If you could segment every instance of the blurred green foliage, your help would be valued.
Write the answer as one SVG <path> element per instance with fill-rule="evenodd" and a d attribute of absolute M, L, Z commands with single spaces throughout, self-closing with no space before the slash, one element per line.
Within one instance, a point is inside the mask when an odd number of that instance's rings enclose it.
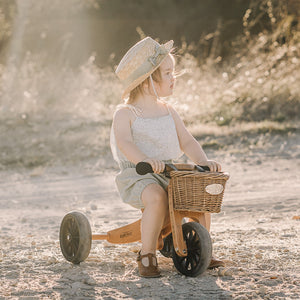
<path fill-rule="evenodd" d="M 185 70 L 184 76 L 178 80 L 176 95 L 180 100 L 177 107 L 183 117 L 191 122 L 214 122 L 222 127 L 237 122 L 262 121 L 266 119 L 278 122 L 299 119 L 300 103 L 299 94 L 300 35 L 299 26 L 299 1 L 289 0 L 284 2 L 277 0 L 229 0 L 225 1 L 209 0 L 185 0 L 146 1 L 136 0 L 42 0 L 14 0 L 10 1 L 0 0 L 0 48 L 0 112 L 7 116 L 19 115 L 26 120 L 29 114 L 56 116 L 65 113 L 79 117 L 97 120 L 101 114 L 101 119 L 110 120 L 116 105 L 120 102 L 121 86 L 114 73 L 114 68 L 120 58 L 129 47 L 145 35 L 149 35 L 162 41 L 174 38 L 177 49 L 177 62 L 178 70 Z"/>
<path fill-rule="evenodd" d="M 10 36 L 11 36 L 12 26 L 12 17 L 14 14 L 13 10 L 14 6 L 15 5 L 11 5 L 8 1 L 0 0 L 0 50 L 1 52 L 2 45 L 6 42 L 7 42 Z"/>
<path fill-rule="evenodd" d="M 161 41 L 173 39 L 178 49 L 187 49 L 201 64 L 208 58 L 218 58 L 223 60 L 230 57 L 240 43 L 263 31 L 277 31 L 277 39 L 284 43 L 288 40 L 295 28 L 299 28 L 299 10 L 300 6 L 298 0 L 228 0 L 224 1 L 214 0 L 163 0 L 125 0 L 45 0 L 41 1 L 29 0 L 23 1 L 13 0 L 9 1 L 0 0 L 0 56 L 4 50 L 13 27 L 23 27 L 23 37 L 24 51 L 36 52 L 43 51 L 47 48 L 48 57 L 55 63 L 55 59 L 60 56 L 63 51 L 68 52 L 68 57 L 63 57 L 73 65 L 78 65 L 85 61 L 93 51 L 96 55 L 96 63 L 100 66 L 117 63 L 127 49 L 144 35 L 148 35 Z M 75 55 L 74 49 L 78 50 Z"/>

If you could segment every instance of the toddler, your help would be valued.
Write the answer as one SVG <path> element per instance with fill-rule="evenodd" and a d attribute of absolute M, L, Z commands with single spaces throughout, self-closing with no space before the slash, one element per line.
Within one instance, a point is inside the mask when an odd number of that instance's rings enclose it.
<path fill-rule="evenodd" d="M 119 105 L 114 115 L 111 134 L 111 147 L 114 157 L 119 164 L 121 170 L 116 177 L 116 184 L 123 201 L 138 209 L 142 209 L 141 230 L 141 238 L 142 246 L 137 259 L 140 276 L 145 277 L 156 277 L 161 276 L 156 257 L 156 245 L 162 227 L 169 222 L 168 200 L 167 195 L 168 178 L 160 173 L 164 170 L 165 164 L 177 159 L 184 153 L 197 165 L 208 166 L 211 171 L 221 171 L 220 163 L 208 159 L 203 149 L 187 129 L 176 111 L 172 106 L 161 99 L 172 95 L 175 83 L 174 69 L 175 61 L 171 52 L 173 45 L 173 40 L 161 45 L 150 37 L 146 37 L 130 48 L 120 62 L 116 70 L 116 74 L 124 84 L 124 89 L 122 97 L 125 101 L 123 105 Z M 155 173 L 142 176 L 136 173 L 135 166 L 140 161 L 148 162 L 152 167 Z M 201 223 L 209 230 L 210 228 L 210 214 L 204 214 Z M 222 261 L 212 258 L 210 268 L 224 265 Z"/>

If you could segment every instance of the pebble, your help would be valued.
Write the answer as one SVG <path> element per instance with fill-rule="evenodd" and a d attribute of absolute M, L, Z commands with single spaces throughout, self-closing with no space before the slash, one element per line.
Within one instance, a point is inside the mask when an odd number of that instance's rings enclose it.
<path fill-rule="evenodd" d="M 129 248 L 131 249 L 128 249 L 132 252 L 137 253 L 139 252 L 141 247 L 140 248 L 140 244 L 139 246 L 135 245 Z"/>
<path fill-rule="evenodd" d="M 112 248 L 116 248 L 116 245 L 108 242 L 106 241 L 105 241 L 101 244 L 103 244 L 103 248 L 108 248 L 106 249 Z"/>
<path fill-rule="evenodd" d="M 88 285 L 93 286 L 97 284 L 97 283 L 94 278 L 89 277 L 89 278 L 84 279 L 84 281 L 83 282 Z"/>
<path fill-rule="evenodd" d="M 14 287 L 18 285 L 18 280 L 14 281 L 11 283 L 11 286 L 15 286 Z"/>
<path fill-rule="evenodd" d="M 262 228 L 258 227 L 256 230 L 259 232 L 263 232 L 266 231 Z"/>
<path fill-rule="evenodd" d="M 235 299 L 238 300 L 248 300 L 249 298 L 245 295 L 238 295 L 240 296 L 236 296 Z"/>
<path fill-rule="evenodd" d="M 77 290 L 83 287 L 84 284 L 81 282 L 75 282 L 71 284 L 71 288 L 75 290 Z"/>
<path fill-rule="evenodd" d="M 47 282 L 47 279 L 46 278 L 42 278 L 41 280 L 40 278 L 40 283 L 42 283 L 43 284 Z"/>
<path fill-rule="evenodd" d="M 53 264 L 58 263 L 58 261 L 56 257 L 51 257 L 47 259 L 47 263 L 49 264 Z"/>
<path fill-rule="evenodd" d="M 258 290 L 259 295 L 260 294 L 264 294 L 262 295 L 266 294 L 267 290 L 266 287 L 262 286 L 260 286 Z"/>
<path fill-rule="evenodd" d="M 279 237 L 281 237 L 286 238 L 293 237 L 297 236 L 294 234 L 284 234 Z"/>
<path fill-rule="evenodd" d="M 278 280 L 271 279 L 267 279 L 260 282 L 262 283 L 266 286 L 276 286 L 278 285 L 280 281 Z"/>
<path fill-rule="evenodd" d="M 232 268 L 228 268 L 220 267 L 218 271 L 218 276 L 232 276 L 233 274 L 233 270 Z"/>
<path fill-rule="evenodd" d="M 282 219 L 282 217 L 276 216 L 271 216 L 271 219 L 274 220 L 278 220 Z"/>
<path fill-rule="evenodd" d="M 12 229 L 8 227 L 2 227 L 2 229 L 1 227 L 2 231 L 8 231 Z"/>
<path fill-rule="evenodd" d="M 92 210 L 97 210 L 97 205 L 93 204 L 92 203 L 90 207 L 91 209 Z"/>
<path fill-rule="evenodd" d="M 257 223 L 265 223 L 269 221 L 270 220 L 266 218 L 262 218 L 257 220 L 256 219 Z"/>
<path fill-rule="evenodd" d="M 283 205 L 276 205 L 272 207 L 274 208 L 273 209 L 277 210 L 281 210 L 285 208 L 285 206 Z"/>

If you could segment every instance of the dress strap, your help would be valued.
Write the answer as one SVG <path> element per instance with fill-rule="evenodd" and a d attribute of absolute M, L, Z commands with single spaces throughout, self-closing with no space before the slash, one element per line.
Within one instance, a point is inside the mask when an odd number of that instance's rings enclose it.
<path fill-rule="evenodd" d="M 169 107 L 169 106 L 170 105 L 166 104 L 167 109 L 169 114 L 171 114 Z"/>
<path fill-rule="evenodd" d="M 118 105 L 118 107 L 122 107 L 129 108 L 131 111 L 135 116 L 136 117 L 141 117 L 142 115 L 142 111 L 138 108 L 133 105 L 129 104 L 120 104 L 122 105 Z"/>
<path fill-rule="evenodd" d="M 171 115 L 172 116 L 171 112 L 169 108 L 169 106 L 167 102 L 162 101 L 162 102 L 167 109 L 167 110 L 170 116 Z"/>
<path fill-rule="evenodd" d="M 129 108 L 133 113 L 136 117 L 141 117 L 142 115 L 142 111 L 138 108 L 133 105 L 129 104 L 125 104 L 125 106 Z"/>

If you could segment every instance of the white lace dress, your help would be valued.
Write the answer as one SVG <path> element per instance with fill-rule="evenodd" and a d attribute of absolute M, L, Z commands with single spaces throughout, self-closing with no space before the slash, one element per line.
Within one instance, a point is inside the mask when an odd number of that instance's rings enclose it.
<path fill-rule="evenodd" d="M 172 115 L 170 112 L 166 115 L 154 118 L 143 118 L 133 105 L 125 105 L 134 113 L 136 118 L 132 124 L 131 129 L 133 140 L 137 147 L 148 157 L 158 159 L 165 161 L 171 161 L 179 158 L 182 153 L 179 144 L 179 142 L 175 125 Z M 161 185 L 166 190 L 169 179 L 160 174 L 149 174 L 141 176 L 136 173 L 134 164 L 127 160 L 125 156 L 118 148 L 116 142 L 114 133 L 112 128 L 111 133 L 111 148 L 114 158 L 118 163 L 121 170 L 116 177 L 116 183 L 121 197 L 123 201 L 135 207 L 140 209 L 144 207 L 141 198 L 141 193 L 147 185 L 154 183 Z"/>

